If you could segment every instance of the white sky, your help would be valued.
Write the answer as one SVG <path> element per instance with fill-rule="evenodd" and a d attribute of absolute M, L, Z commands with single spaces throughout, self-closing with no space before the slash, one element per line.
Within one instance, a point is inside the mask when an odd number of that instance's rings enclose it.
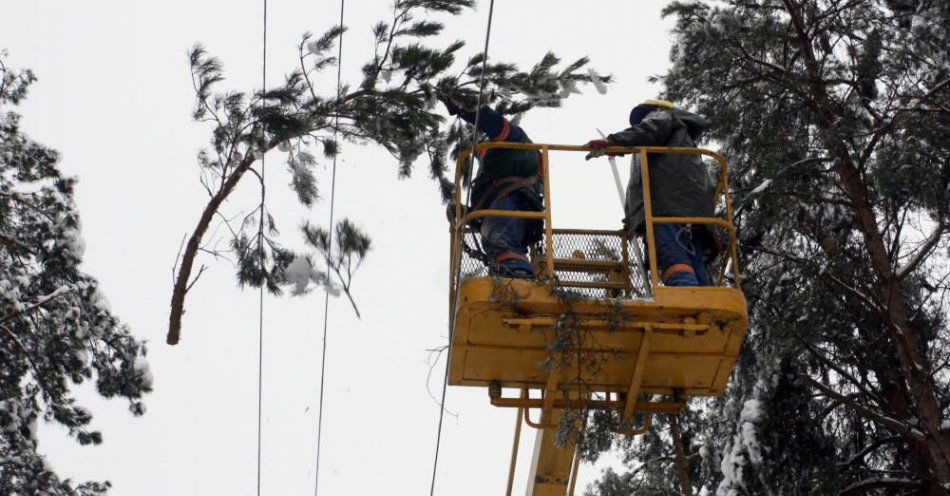
<path fill-rule="evenodd" d="M 0 47 L 10 50 L 9 67 L 31 67 L 40 77 L 20 111 L 26 133 L 62 152 L 62 170 L 80 177 L 77 193 L 87 248 L 83 269 L 99 278 L 116 314 L 130 324 L 136 336 L 149 341 L 155 391 L 146 398 L 147 415 L 133 419 L 122 401 L 103 401 L 83 385 L 79 397 L 95 413 L 94 427 L 103 431 L 105 442 L 97 447 L 79 447 L 56 425 L 42 429 L 40 446 L 60 475 L 78 480 L 112 480 L 114 495 L 256 494 L 258 292 L 238 290 L 230 264 L 205 260 L 211 267 L 188 297 L 181 345 L 164 345 L 173 261 L 182 237 L 192 229 L 207 198 L 199 184 L 195 152 L 207 143 L 210 129 L 190 121 L 193 96 L 185 51 L 198 40 L 225 63 L 228 89 L 248 90 L 260 86 L 262 0 L 202 1 L 141 2 L 113 0 L 82 2 L 62 0 L 8 2 L 0 19 Z M 397 181 L 395 160 L 377 147 L 346 145 L 338 171 L 337 212 L 361 224 L 373 237 L 373 248 L 354 285 L 364 318 L 358 322 L 345 299 L 331 300 L 320 494 L 428 494 L 438 408 L 426 391 L 427 349 L 444 344 L 447 331 L 448 234 L 437 191 L 421 162 L 413 179 Z M 550 49 L 568 61 L 587 54 L 600 72 L 613 74 L 618 81 L 604 97 L 588 85 L 584 96 L 570 98 L 562 109 L 532 111 L 521 123 L 535 142 L 583 143 L 596 136 L 595 126 L 609 132 L 624 128 L 630 107 L 658 91 L 645 80 L 667 68 L 669 21 L 658 18 L 663 1 L 557 2 L 549 0 L 497 1 L 490 50 L 492 58 L 530 66 Z M 263 494 L 312 494 L 324 294 L 265 299 Z M 459 418 L 446 417 L 436 494 L 457 496 L 504 493 L 515 411 L 491 407 L 484 389 L 454 387 L 449 389 L 447 405 Z M 605 159 L 586 164 L 578 157 L 553 156 L 552 166 L 555 227 L 617 227 L 621 216 Z M 276 82 L 296 64 L 296 44 L 305 30 L 321 33 L 339 18 L 338 1 L 269 0 L 268 80 Z M 297 205 L 280 152 L 268 154 L 268 206 L 277 216 L 285 245 L 302 246 L 296 226 L 305 218 L 325 226 L 329 210 L 326 200 L 307 212 Z M 348 1 L 343 61 L 344 78 L 354 83 L 371 50 L 370 25 L 391 15 L 389 0 Z M 449 21 L 444 43 L 459 38 L 468 42 L 463 58 L 481 50 L 488 2 L 481 0 L 479 10 Z M 230 214 L 253 208 L 258 188 L 248 179 L 227 206 Z M 523 492 L 534 432 L 525 428 L 514 493 Z M 582 467 L 582 485 L 596 477 L 602 464 Z M 443 368 L 440 362 L 430 386 L 438 394 Z M 321 168 L 322 192 L 329 197 L 329 170 Z M 318 83 L 332 93 L 335 70 Z"/>

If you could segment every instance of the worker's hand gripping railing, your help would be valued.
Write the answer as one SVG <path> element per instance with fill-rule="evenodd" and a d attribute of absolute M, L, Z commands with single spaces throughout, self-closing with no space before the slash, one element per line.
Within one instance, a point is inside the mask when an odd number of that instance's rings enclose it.
<path fill-rule="evenodd" d="M 735 287 L 740 289 L 741 283 L 737 257 L 737 239 L 728 184 L 728 172 L 726 160 L 717 153 L 705 149 L 685 147 L 626 147 L 614 146 L 605 149 L 605 153 L 616 154 L 639 153 L 642 180 L 645 218 L 645 235 L 651 277 L 650 284 L 653 290 L 660 285 L 655 246 L 654 225 L 658 223 L 673 224 L 703 224 L 721 227 L 729 234 L 729 240 L 716 283 L 720 287 L 724 282 L 724 272 L 728 261 L 733 273 Z M 650 154 L 679 154 L 707 156 L 717 161 L 720 167 L 720 173 L 713 201 L 718 204 L 719 196 L 723 195 L 725 219 L 714 217 L 653 217 L 649 175 L 649 158 Z M 551 165 L 549 158 L 549 151 L 590 152 L 590 148 L 583 146 L 525 143 L 490 142 L 479 144 L 475 149 L 480 151 L 495 148 L 537 150 L 541 152 L 544 166 L 542 179 L 544 191 L 543 210 L 539 212 L 531 212 L 483 209 L 463 214 L 462 172 L 465 162 L 471 154 L 471 150 L 463 150 L 459 156 L 455 179 L 455 222 L 451 225 L 450 318 L 454 318 L 457 275 L 461 268 L 463 236 L 467 225 L 474 219 L 485 217 L 501 217 L 531 219 L 542 219 L 544 223 L 545 272 L 551 279 L 555 275 L 553 230 L 551 215 L 552 200 L 550 183 Z"/>

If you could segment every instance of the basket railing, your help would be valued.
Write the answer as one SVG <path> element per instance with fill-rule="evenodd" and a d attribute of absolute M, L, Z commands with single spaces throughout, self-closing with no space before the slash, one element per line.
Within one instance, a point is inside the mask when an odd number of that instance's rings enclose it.
<path fill-rule="evenodd" d="M 590 148 L 583 146 L 530 143 L 488 142 L 475 146 L 478 151 L 496 148 L 537 150 L 541 153 L 543 162 L 543 209 L 539 211 L 516 211 L 484 209 L 463 213 L 462 172 L 471 150 L 462 151 L 458 159 L 455 178 L 455 221 L 450 227 L 451 244 L 450 255 L 450 311 L 454 311 L 455 298 L 464 265 L 471 265 L 471 258 L 465 254 L 465 235 L 477 237 L 477 232 L 468 227 L 473 220 L 488 217 L 500 217 L 542 220 L 544 225 L 542 241 L 532 252 L 532 259 L 543 275 L 560 282 L 564 287 L 604 290 L 596 295 L 588 291 L 587 296 L 594 297 L 605 296 L 631 299 L 653 296 L 656 288 L 662 286 L 658 271 L 654 228 L 655 224 L 702 224 L 720 228 L 728 234 L 728 243 L 718 262 L 718 274 L 710 274 L 714 286 L 724 286 L 729 283 L 738 290 L 742 286 L 737 257 L 737 237 L 728 185 L 728 168 L 725 158 L 716 152 L 700 148 L 682 147 L 628 147 L 612 146 L 603 150 L 610 154 L 637 154 L 639 158 L 645 217 L 645 243 L 634 238 L 619 242 L 617 266 L 627 268 L 622 272 L 627 281 L 612 280 L 587 282 L 604 282 L 599 285 L 557 277 L 561 272 L 586 272 L 595 274 L 610 268 L 606 264 L 590 263 L 586 260 L 591 250 L 567 257 L 558 257 L 556 250 L 557 241 L 566 235 L 579 235 L 627 238 L 623 230 L 613 231 L 574 229 L 554 229 L 552 219 L 551 173 L 554 167 L 549 158 L 550 152 L 589 152 Z M 714 205 L 722 205 L 723 217 L 658 217 L 653 215 L 650 191 L 649 156 L 655 154 L 699 155 L 712 158 L 718 163 L 720 171 L 713 199 Z M 638 264 L 631 262 L 642 248 L 645 252 L 650 277 L 636 277 Z M 730 266 L 732 274 L 732 282 L 724 276 Z"/>

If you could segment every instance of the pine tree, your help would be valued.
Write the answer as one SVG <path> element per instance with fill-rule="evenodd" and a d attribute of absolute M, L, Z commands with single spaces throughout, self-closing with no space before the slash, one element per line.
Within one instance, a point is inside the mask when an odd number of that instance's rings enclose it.
<path fill-rule="evenodd" d="M 70 436 L 82 445 L 102 443 L 102 434 L 89 426 L 93 415 L 74 400 L 71 387 L 93 379 L 101 396 L 127 398 L 132 415 L 145 413 L 140 397 L 151 390 L 151 377 L 145 357 L 145 347 L 112 312 L 94 277 L 78 270 L 84 247 L 80 232 L 80 220 L 72 195 L 77 179 L 61 175 L 57 167 L 58 153 L 24 136 L 19 128 L 20 116 L 4 107 L 20 103 L 34 79 L 33 72 L 9 70 L 4 63 L 5 53 L 0 53 L 0 495 L 25 494 L 84 495 L 106 494 L 109 482 L 87 482 L 78 485 L 53 473 L 38 450 L 36 429 L 39 419 L 66 427 Z"/>
<path fill-rule="evenodd" d="M 587 461 L 593 462 L 612 445 L 623 454 L 622 460 L 629 469 L 626 473 L 619 474 L 610 469 L 585 492 L 590 496 L 623 496 L 633 494 L 641 496 L 690 496 L 704 485 L 704 474 L 701 469 L 701 452 L 706 426 L 701 415 L 695 410 L 687 410 L 681 413 L 653 415 L 651 430 L 640 436 L 618 436 L 612 433 L 617 429 L 618 416 L 603 411 L 593 417 L 590 427 L 592 435 L 585 436 L 581 452 Z"/>
<path fill-rule="evenodd" d="M 950 3 L 934 1 L 760 0 L 756 1 L 674 2 L 664 12 L 676 17 L 671 70 L 661 78 L 667 97 L 707 115 L 715 122 L 710 139 L 729 158 L 739 227 L 744 289 L 750 304 L 751 331 L 725 397 L 709 403 L 703 462 L 709 494 L 888 494 L 947 494 L 950 483 L 950 434 L 944 422 L 948 405 L 948 298 L 950 291 L 950 71 Z"/>
<path fill-rule="evenodd" d="M 559 69 L 560 58 L 549 52 L 532 68 L 524 72 L 511 63 L 485 61 L 485 54 L 476 54 L 460 65 L 456 60 L 465 43 L 459 40 L 440 48 L 423 43 L 442 32 L 444 24 L 432 18 L 437 15 L 457 15 L 474 6 L 474 0 L 395 0 L 392 19 L 374 24 L 375 48 L 362 67 L 362 78 L 356 86 L 346 84 L 336 93 L 336 71 L 326 71 L 339 62 L 332 49 L 345 27 L 339 25 L 316 37 L 306 32 L 297 47 L 300 64 L 277 87 L 249 94 L 216 90 L 224 78 L 221 63 L 198 44 L 191 52 L 191 64 L 197 99 L 194 118 L 213 126 L 211 150 L 201 152 L 198 158 L 209 200 L 182 253 L 173 294 L 167 342 L 178 342 L 186 294 L 197 278 L 191 276 L 196 257 L 202 249 L 204 236 L 223 203 L 244 177 L 260 177 L 258 160 L 264 152 L 276 148 L 290 153 L 288 161 L 292 187 L 302 205 L 309 206 L 319 197 L 313 167 L 319 159 L 329 160 L 340 152 L 341 143 L 372 143 L 383 147 L 395 157 L 400 177 L 408 177 L 419 160 L 428 162 L 428 174 L 435 180 L 444 201 L 448 201 L 455 185 L 445 176 L 449 157 L 456 158 L 459 149 L 471 143 L 470 129 L 460 121 L 447 122 L 436 107 L 439 98 L 451 98 L 469 107 L 476 106 L 483 69 L 488 90 L 480 102 L 490 104 L 506 115 L 522 114 L 534 107 L 556 107 L 573 92 L 579 82 L 594 83 L 600 90 L 611 79 L 589 71 L 581 72 L 589 60 L 582 58 Z M 282 286 L 293 284 L 296 293 L 329 284 L 349 295 L 348 285 L 331 264 L 323 271 L 312 260 L 326 260 L 327 249 L 319 256 L 298 255 L 278 244 L 276 220 L 261 205 L 232 230 L 232 250 L 239 263 L 238 282 L 280 293 Z M 357 229 L 356 246 L 339 246 L 345 258 L 355 254 L 362 258 L 370 238 Z M 286 270 L 300 257 L 308 258 L 308 263 L 298 263 L 289 278 Z M 305 229 L 304 236 L 312 248 L 322 251 Z M 352 221 L 333 229 L 355 229 Z"/>

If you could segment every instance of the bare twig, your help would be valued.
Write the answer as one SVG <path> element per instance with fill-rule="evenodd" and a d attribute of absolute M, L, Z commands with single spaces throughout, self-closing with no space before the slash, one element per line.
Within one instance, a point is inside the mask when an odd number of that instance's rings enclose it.
<path fill-rule="evenodd" d="M 433 393 L 431 389 L 431 376 L 440 358 L 448 349 L 448 345 L 444 345 L 436 348 L 428 349 L 429 355 L 429 369 L 426 380 L 426 390 L 431 399 L 445 411 L 449 415 L 458 418 L 458 412 L 453 412 L 445 408 L 444 406 Z"/>
<path fill-rule="evenodd" d="M 199 269 L 198 273 L 192 280 L 188 285 L 185 290 L 186 294 L 191 289 L 198 280 L 202 274 L 207 268 L 207 266 L 203 264 L 202 265 Z"/>

